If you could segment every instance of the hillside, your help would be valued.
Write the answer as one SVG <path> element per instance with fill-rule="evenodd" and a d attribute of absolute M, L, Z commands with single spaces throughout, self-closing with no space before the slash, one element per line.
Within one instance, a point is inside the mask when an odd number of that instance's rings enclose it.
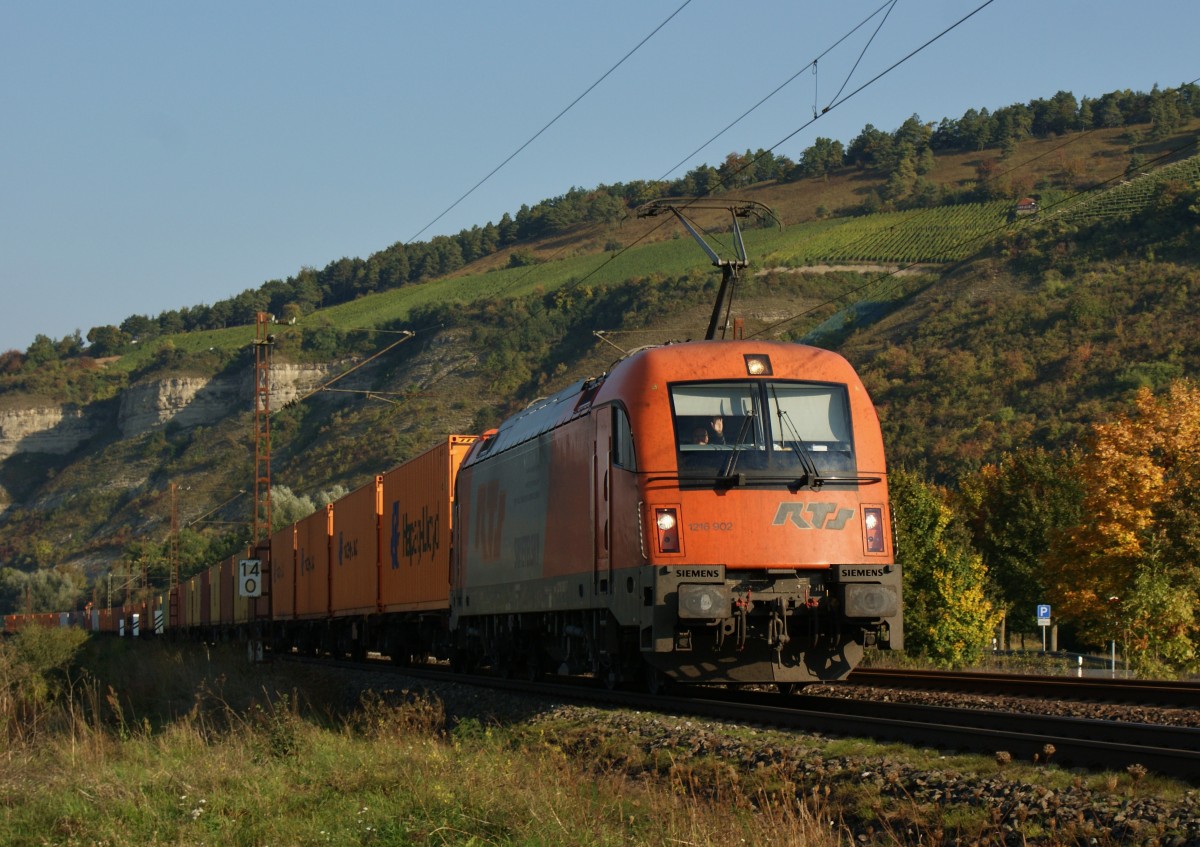
<path fill-rule="evenodd" d="M 1122 128 L 1024 142 L 998 162 L 998 151 L 938 154 L 924 177 L 955 203 L 869 212 L 889 182 L 886 173 L 851 165 L 815 178 L 750 185 L 735 194 L 769 205 L 786 225 L 751 226 L 745 234 L 753 268 L 738 290 L 735 308 L 748 337 L 803 339 L 839 350 L 860 370 L 880 410 L 892 462 L 926 470 L 948 482 L 1005 452 L 1073 443 L 1087 426 L 1142 385 L 1157 386 L 1200 367 L 1200 326 L 1189 301 L 1198 283 L 1196 160 L 1162 171 L 1165 162 L 1195 152 L 1196 120 L 1149 146 Z M 480 258 L 442 277 L 352 299 L 275 326 L 273 481 L 299 496 L 317 497 L 336 486 L 352 488 L 450 432 L 476 432 L 573 379 L 601 372 L 627 348 L 702 335 L 719 277 L 675 222 L 629 217 L 618 222 L 589 223 Z M 253 470 L 251 326 L 167 334 L 106 358 L 54 358 L 6 377 L 0 397 L 0 565 L 45 574 L 34 586 L 51 606 L 56 593 L 109 573 L 118 587 L 143 568 L 161 579 L 173 505 L 167 492 L 176 483 L 184 571 L 206 563 L 245 538 Z M 968 202 L 987 174 L 1043 201 L 1038 216 L 1015 218 L 1013 198 Z M 728 255 L 727 219 L 697 214 L 719 251 Z M 18 604 L 12 578 L 0 582 L 0 608 Z M 1147 175 L 1122 179 L 1134 156 L 1140 156 Z"/>

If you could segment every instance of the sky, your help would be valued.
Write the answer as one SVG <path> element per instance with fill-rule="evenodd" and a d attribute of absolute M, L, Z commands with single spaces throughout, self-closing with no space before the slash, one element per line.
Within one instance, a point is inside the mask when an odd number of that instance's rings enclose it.
<path fill-rule="evenodd" d="M 58 338 L 143 314 L 209 303 L 347 256 L 364 258 L 393 244 L 459 232 L 580 186 L 679 176 L 700 163 L 718 165 L 729 152 L 765 148 L 795 159 L 819 136 L 850 142 L 868 122 L 891 132 L 914 113 L 927 122 L 1070 91 L 1078 97 L 1173 86 L 1200 78 L 1200 3 L 1192 0 L 996 0 L 895 68 L 891 67 L 988 0 L 746 0 L 651 0 L 466 2 L 239 0 L 173 3 L 156 0 L 0 0 L 0 350 L 27 348 L 37 334 Z M 702 145 L 794 76 L 793 80 L 706 147 Z"/>

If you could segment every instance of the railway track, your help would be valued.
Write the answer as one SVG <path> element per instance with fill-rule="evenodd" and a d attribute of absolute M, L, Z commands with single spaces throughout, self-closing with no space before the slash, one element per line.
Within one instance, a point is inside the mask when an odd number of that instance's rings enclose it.
<path fill-rule="evenodd" d="M 662 698 L 656 707 L 744 723 L 764 723 L 792 729 L 970 751 L 990 755 L 1006 752 L 1015 760 L 1051 762 L 1071 767 L 1118 770 L 1137 764 L 1159 774 L 1200 781 L 1200 730 L 1192 728 L 1045 716 L 928 705 L 888 703 L 802 695 L 782 700 L 778 696 L 743 692 L 721 692 L 714 696 Z"/>
<path fill-rule="evenodd" d="M 1047 698 L 1062 700 L 1083 700 L 1191 708 L 1200 708 L 1200 683 L 1167 681 L 1065 677 L 995 673 L 977 673 L 859 668 L 852 672 L 847 680 L 835 685 L 848 685 L 949 692 Z"/>
<path fill-rule="evenodd" d="M 992 755 L 1006 753 L 1013 759 L 1095 769 L 1122 770 L 1136 764 L 1158 774 L 1200 782 L 1200 729 L 1124 722 L 1023 714 L 999 711 L 800 695 L 784 698 L 777 694 L 711 688 L 693 689 L 685 696 L 674 694 L 653 696 L 640 692 L 602 689 L 589 680 L 561 679 L 534 682 L 452 674 L 439 669 L 417 668 L 396 669 L 380 662 L 351 667 L 405 675 L 425 680 L 479 686 L 517 694 L 568 700 L 612 707 L 653 711 L 840 736 L 853 736 Z"/>

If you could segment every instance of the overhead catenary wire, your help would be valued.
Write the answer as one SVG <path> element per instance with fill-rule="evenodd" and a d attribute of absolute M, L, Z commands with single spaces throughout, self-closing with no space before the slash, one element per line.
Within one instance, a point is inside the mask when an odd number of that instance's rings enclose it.
<path fill-rule="evenodd" d="M 1098 127 L 1073 134 L 1063 142 L 998 172 L 995 178 L 1002 178 L 1018 171 L 1046 157 L 1082 141 L 1105 128 Z M 1047 207 L 1043 211 L 1061 206 L 1087 194 L 1120 177 L 1116 177 L 1091 185 L 1088 189 L 1077 192 Z M 906 264 L 878 279 L 885 279 L 894 274 L 899 274 L 923 263 L 916 262 Z M 874 237 L 874 234 L 865 234 L 861 237 L 848 243 L 844 249 L 849 249 Z M 938 207 L 932 207 L 918 211 L 916 217 L 934 213 Z M 994 228 L 976 237 L 985 238 L 995 233 L 1000 228 Z M 1166 159 L 1186 149 L 1187 145 L 1166 154 Z M 1183 85 L 1193 85 L 1200 81 L 1199 76 Z M 834 301 L 831 300 L 812 308 L 818 309 Z M 953 245 L 954 248 L 971 242 L 967 240 Z M 1158 157 L 1150 163 L 1160 161 L 1165 157 Z M 903 224 L 911 225 L 911 218 Z M 895 227 L 903 225 L 898 223 Z"/>
<path fill-rule="evenodd" d="M 831 101 L 836 101 L 849 82 L 876 37 L 893 10 L 898 0 L 892 0 L 882 18 L 874 31 L 863 48 L 847 76 Z M 816 99 L 814 95 L 814 116 Z M 816 66 L 816 60 L 814 60 L 814 71 Z"/>
<path fill-rule="evenodd" d="M 190 527 L 198 523 L 216 523 L 205 520 L 209 516 L 229 505 L 239 498 L 248 493 L 246 490 L 240 490 L 227 500 L 194 519 L 187 522 L 184 526 Z M 218 522 L 221 523 L 238 523 L 244 525 L 245 521 L 239 522 Z"/>
<path fill-rule="evenodd" d="M 887 7 L 894 6 L 897 0 L 888 0 L 886 2 L 852 28 L 808 63 L 794 73 L 765 96 L 698 147 L 666 171 L 657 181 L 665 181 L 669 176 L 750 115 L 808 70 L 816 67 L 818 61 L 826 56 Z"/>
<path fill-rule="evenodd" d="M 312 389 L 307 393 L 285 404 L 285 408 L 302 402 L 323 391 L 329 390 L 332 385 L 398 346 L 414 337 L 416 333 L 412 331 L 402 331 L 403 337 L 397 340 L 363 360 L 355 364 L 350 368 L 331 379 Z M 279 410 L 272 410 L 272 416 L 277 414 Z"/>
<path fill-rule="evenodd" d="M 553 118 L 486 175 L 408 240 L 405 244 L 410 244 L 472 194 L 544 133 L 609 76 L 613 73 L 664 27 L 690 4 L 693 0 L 685 0 L 682 4 L 640 41 L 610 68 L 565 107 Z"/>
<path fill-rule="evenodd" d="M 822 110 L 820 114 L 805 122 L 773 145 L 748 161 L 724 178 L 719 180 L 715 186 L 695 199 L 711 196 L 717 188 L 727 188 L 729 181 L 757 163 L 760 159 L 811 126 L 826 115 L 865 90 L 922 52 L 996 1 L 986 0 L 982 4 L 963 16 L 849 93 L 833 101 Z M 563 286 L 560 290 L 569 292 L 579 287 L 621 256 L 645 240 L 653 233 L 668 223 L 664 221 L 650 228 L 630 244 L 625 246 L 611 255 L 602 263 L 578 279 Z M 516 284 L 518 280 L 504 289 L 506 290 Z M 807 64 L 799 73 L 811 66 Z M 680 208 L 686 208 L 686 203 L 682 203 Z"/>
<path fill-rule="evenodd" d="M 814 59 L 791 75 L 789 78 L 779 85 L 764 97 L 728 124 L 720 131 L 702 144 L 691 153 L 686 156 L 675 165 L 667 170 L 657 181 L 662 182 L 673 172 L 683 165 L 687 161 L 696 155 L 715 141 L 755 111 L 811 67 L 813 67 L 818 60 L 826 56 L 874 18 L 886 9 L 889 14 L 891 9 L 899 0 L 887 0 L 882 5 L 840 37 L 824 50 Z M 524 279 L 527 278 L 533 271 L 528 271 L 507 285 L 501 287 L 497 293 L 501 294 L 514 288 Z M 681 6 L 657 28 L 638 45 L 639 48 L 644 43 L 673 17 L 679 13 L 688 4 L 686 2 Z M 628 247 L 636 246 L 643 239 L 639 239 L 632 244 L 614 254 L 610 259 L 610 261 L 617 258 L 627 251 Z M 606 261 L 600 267 L 595 269 L 586 276 L 585 279 L 589 278 L 610 262 Z M 610 69 L 609 73 L 632 55 L 633 50 L 619 62 Z M 431 226 L 438 219 L 436 219 L 421 230 L 409 243 Z M 474 187 L 455 203 L 455 205 L 467 196 L 484 181 L 482 181 Z M 563 252 L 567 248 L 563 247 L 549 257 L 553 258 Z M 868 42 L 868 46 L 878 32 L 879 28 L 878 26 Z M 663 224 L 659 224 L 658 226 L 651 228 L 650 233 L 656 230 Z M 501 166 L 501 167 L 514 157 L 510 156 Z M 538 133 L 545 131 L 549 126 L 549 124 Z M 495 173 L 495 169 L 485 180 Z M 439 218 L 446 213 L 450 210 L 448 208 Z M 575 102 L 582 98 L 582 94 Z M 855 62 L 856 69 L 858 62 Z M 861 61 L 862 53 L 859 58 Z"/>
<path fill-rule="evenodd" d="M 834 109 L 866 89 L 929 47 L 988 6 L 996 0 L 986 0 L 981 5 L 935 35 L 845 96 L 830 102 L 821 112 L 776 143 L 762 154 L 772 152 Z M 418 237 L 474 191 L 530 144 L 617 68 L 691 2 L 687 0 L 611 68 L 553 119 L 484 178 L 410 239 L 410 243 Z M 654 232 L 665 225 L 665 221 L 649 229 L 638 238 L 606 258 L 602 263 L 578 279 L 561 287 L 563 291 L 569 292 L 575 290 L 614 261 L 645 240 Z M 700 149 L 709 144 L 734 125 L 742 120 L 759 106 L 810 67 L 818 60 L 813 60 L 798 71 L 766 97 L 706 143 Z M 889 12 L 898 0 L 889 0 L 819 55 L 817 59 L 821 58 L 885 9 Z M 700 197 L 710 196 L 717 187 L 726 187 L 727 180 L 738 175 L 757 162 L 759 157 L 754 157 Z M 351 371 L 347 371 L 329 382 L 293 402 L 299 402 L 326 388 L 338 379 L 348 375 Z M 500 294 L 512 289 L 528 276 L 530 271 L 502 287 L 495 293 Z M 436 378 L 431 384 L 435 384 L 448 376 L 449 371 Z M 391 349 L 391 345 L 370 358 L 375 358 Z M 351 370 L 366 364 L 365 360 Z M 844 82 L 838 94 L 846 87 Z"/>

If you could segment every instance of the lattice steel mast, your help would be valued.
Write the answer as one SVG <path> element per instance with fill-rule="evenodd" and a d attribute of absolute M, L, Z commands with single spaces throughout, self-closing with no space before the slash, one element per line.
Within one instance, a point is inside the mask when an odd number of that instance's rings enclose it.
<path fill-rule="evenodd" d="M 265 312 L 259 312 L 256 319 L 255 358 L 255 482 L 254 515 L 251 543 L 257 545 L 268 538 L 271 531 L 271 491 L 270 390 L 270 353 L 275 339 L 273 334 L 269 333 L 270 315 Z"/>

